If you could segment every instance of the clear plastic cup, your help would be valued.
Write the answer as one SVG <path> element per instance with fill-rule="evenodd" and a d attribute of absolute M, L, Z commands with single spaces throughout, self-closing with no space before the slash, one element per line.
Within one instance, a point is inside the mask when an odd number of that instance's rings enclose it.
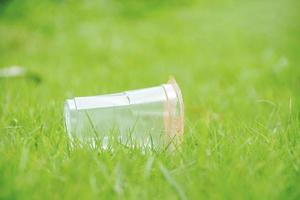
<path fill-rule="evenodd" d="M 97 138 L 102 140 L 105 147 L 111 138 L 116 139 L 121 143 L 129 146 L 146 147 L 163 147 L 180 143 L 184 129 L 184 108 L 182 96 L 180 89 L 174 78 L 171 78 L 168 83 L 155 87 L 112 94 L 84 97 L 77 97 L 66 100 L 64 110 L 65 121 L 67 132 L 71 138 L 76 138 L 82 141 L 89 141 Z"/>

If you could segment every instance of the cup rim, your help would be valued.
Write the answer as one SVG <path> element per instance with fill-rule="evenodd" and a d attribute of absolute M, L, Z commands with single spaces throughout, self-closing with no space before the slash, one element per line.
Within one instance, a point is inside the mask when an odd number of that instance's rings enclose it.
<path fill-rule="evenodd" d="M 169 130 L 172 131 L 175 131 L 176 136 L 183 136 L 184 132 L 184 106 L 182 93 L 180 88 L 176 80 L 173 76 L 170 76 L 170 77 L 167 83 L 168 84 L 172 85 L 173 88 L 176 94 L 178 100 L 179 106 L 179 119 L 177 120 L 175 120 L 176 125 L 176 129 L 174 130 L 170 127 L 166 128 Z M 169 115 L 170 118 L 173 117 Z M 168 120 L 172 121 L 172 119 L 170 119 Z M 171 135 L 175 133 L 171 133 L 170 133 Z"/>

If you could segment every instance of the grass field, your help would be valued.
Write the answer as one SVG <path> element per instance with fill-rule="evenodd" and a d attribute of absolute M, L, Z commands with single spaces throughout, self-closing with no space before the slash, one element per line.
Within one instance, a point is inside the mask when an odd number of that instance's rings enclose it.
<path fill-rule="evenodd" d="M 0 78 L 0 199 L 287 199 L 300 199 L 300 4 L 298 0 L 210 1 L 180 1 L 170 0 L 136 1 L 132 0 L 92 1 L 57 1 L 1 0 L 0 5 L 0 68 L 15 65 L 23 66 L 36 75 L 25 78 Z M 169 75 L 175 75 L 184 95 L 186 118 L 184 141 L 180 150 L 172 154 L 165 152 L 147 152 L 116 146 L 113 152 L 90 148 L 70 148 L 63 121 L 63 103 L 66 98 L 115 92 L 158 85 L 167 81 Z"/>

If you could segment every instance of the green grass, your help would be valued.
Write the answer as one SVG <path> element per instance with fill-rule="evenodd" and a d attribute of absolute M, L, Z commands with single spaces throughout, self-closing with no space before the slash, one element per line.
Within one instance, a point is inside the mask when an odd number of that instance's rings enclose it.
<path fill-rule="evenodd" d="M 0 199 L 221 199 L 300 199 L 300 47 L 300 4 L 298 0 L 210 1 L 178 1 L 173 0 L 159 1 L 119 1 L 47 1 L 7 0 L 0 4 L 0 68 L 16 64 L 23 66 L 42 77 L 41 84 L 27 78 L 0 79 Z M 175 75 L 185 97 L 186 125 L 184 139 L 181 150 L 173 154 L 149 152 L 143 154 L 138 150 L 116 146 L 113 152 L 89 148 L 70 148 L 63 124 L 63 103 L 66 98 L 115 92 L 158 85 L 167 81 L 169 75 Z"/>

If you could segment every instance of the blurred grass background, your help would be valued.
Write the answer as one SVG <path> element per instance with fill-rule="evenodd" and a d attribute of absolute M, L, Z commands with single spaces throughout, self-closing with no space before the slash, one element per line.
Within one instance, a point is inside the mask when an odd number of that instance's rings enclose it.
<path fill-rule="evenodd" d="M 206 1 L 147 0 L 78 1 L 56 0 L 50 1 L 0 0 L 0 68 L 19 64 L 42 78 L 40 83 L 24 78 L 0 79 L 0 199 L 112 199 L 300 199 L 299 93 L 300 75 L 300 2 L 295 0 L 264 0 L 244 1 L 220 0 Z M 118 147 L 115 152 L 104 152 L 100 149 L 80 149 L 70 150 L 64 129 L 62 111 L 63 103 L 66 98 L 77 96 L 93 95 L 154 86 L 166 82 L 170 74 L 174 75 L 181 87 L 184 96 L 186 115 L 185 136 L 181 151 L 174 154 L 146 152 Z"/>

